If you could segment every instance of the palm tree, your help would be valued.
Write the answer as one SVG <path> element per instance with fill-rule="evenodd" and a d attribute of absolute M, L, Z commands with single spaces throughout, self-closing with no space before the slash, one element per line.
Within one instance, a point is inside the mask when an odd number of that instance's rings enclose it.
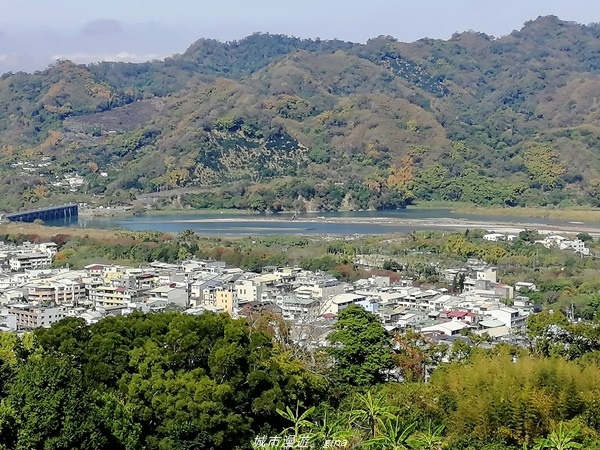
<path fill-rule="evenodd" d="M 368 439 L 373 438 L 377 435 L 378 430 L 385 427 L 385 419 L 390 419 L 394 418 L 391 407 L 385 404 L 385 398 L 381 395 L 373 396 L 371 392 L 367 392 L 366 395 L 361 394 L 357 394 L 358 408 L 352 410 L 350 414 L 350 423 L 357 423 L 358 426 L 368 430 Z"/>
<path fill-rule="evenodd" d="M 296 409 L 294 413 L 288 405 L 285 410 L 277 409 L 277 413 L 281 416 L 293 423 L 293 426 L 286 429 L 283 433 L 288 433 L 292 430 L 295 440 L 298 440 L 300 436 L 303 429 L 309 429 L 313 427 L 313 423 L 308 420 L 309 416 L 314 412 L 315 408 L 314 406 L 308 409 L 301 414 L 299 413 L 300 404 L 301 403 L 297 402 Z"/>
<path fill-rule="evenodd" d="M 413 447 L 410 443 L 409 439 L 417 424 L 416 422 L 405 428 L 401 426 L 399 415 L 395 419 L 387 418 L 381 435 L 370 440 L 365 443 L 365 447 L 371 447 L 384 450 L 408 450 Z"/>
<path fill-rule="evenodd" d="M 326 411 L 323 417 L 323 419 L 313 424 L 311 431 L 311 443 L 317 448 L 323 448 L 326 441 L 343 441 L 348 442 L 348 448 L 354 448 L 355 444 L 358 444 L 358 437 L 355 430 L 350 425 L 346 417 L 331 418 Z"/>
<path fill-rule="evenodd" d="M 197 237 L 196 232 L 191 229 L 184 229 L 184 230 L 179 233 L 178 232 L 177 239 L 182 242 L 187 242 L 195 240 Z"/>
<path fill-rule="evenodd" d="M 424 432 L 420 432 L 416 433 L 415 437 L 409 441 L 410 446 L 415 449 L 422 450 L 442 450 L 444 442 L 442 437 L 442 433 L 444 429 L 444 425 L 441 425 L 433 430 L 432 423 L 429 421 L 428 430 Z"/>
<path fill-rule="evenodd" d="M 579 434 L 580 426 L 578 425 L 570 429 L 567 428 L 563 422 L 561 422 L 558 427 L 551 432 L 546 438 L 540 438 L 535 440 L 536 445 L 533 450 L 559 450 L 578 449 L 582 448 L 582 444 L 575 442 L 575 440 Z"/>

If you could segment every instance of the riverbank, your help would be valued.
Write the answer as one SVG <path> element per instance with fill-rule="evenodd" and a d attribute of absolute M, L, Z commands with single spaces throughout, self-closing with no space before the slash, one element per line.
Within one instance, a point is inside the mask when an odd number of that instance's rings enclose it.
<path fill-rule="evenodd" d="M 542 219 L 550 219 L 586 222 L 598 222 L 600 225 L 600 209 L 585 209 L 571 208 L 557 209 L 535 208 L 500 208 L 460 206 L 452 209 L 453 211 L 468 214 L 475 214 L 495 216 L 509 215 L 513 216 L 539 218 Z"/>
<path fill-rule="evenodd" d="M 5 235 L 21 235 L 25 234 L 34 237 L 36 236 L 42 239 L 50 239 L 55 236 L 60 235 L 75 236 L 83 238 L 91 238 L 102 241 L 114 240 L 120 237 L 119 233 L 133 233 L 129 230 L 104 229 L 98 228 L 89 228 L 67 227 L 42 225 L 30 223 L 14 222 L 5 222 L 0 225 L 0 234 Z"/>
<path fill-rule="evenodd" d="M 133 208 L 125 209 L 79 209 L 79 215 L 86 218 L 93 217 L 103 218 L 104 217 L 119 217 L 123 218 L 130 217 L 142 217 L 147 216 L 151 217 L 172 216 L 189 214 L 200 215 L 211 215 L 215 214 L 230 215 L 243 215 L 256 216 L 265 215 L 272 216 L 273 213 L 262 214 L 252 210 L 222 209 L 194 209 L 190 208 L 178 209 L 172 208 L 144 210 Z"/>
<path fill-rule="evenodd" d="M 477 215 L 500 216 L 525 217 L 544 219 L 548 219 L 583 222 L 596 222 L 600 223 L 600 208 L 571 207 L 559 208 L 554 207 L 550 208 L 538 207 L 514 207 L 492 206 L 480 206 L 467 203 L 455 202 L 436 202 L 419 202 L 418 204 L 409 206 L 408 209 L 446 209 L 456 213 Z"/>
<path fill-rule="evenodd" d="M 97 208 L 93 209 L 85 208 L 79 208 L 78 215 L 82 217 L 130 217 L 136 215 L 134 208 L 122 207 L 109 208 L 111 209 L 105 208 L 101 209 Z"/>
<path fill-rule="evenodd" d="M 425 210 L 429 209 L 446 210 L 455 213 L 498 217 L 507 216 L 558 220 L 589 223 L 594 222 L 600 223 L 600 209 L 575 207 L 567 208 L 519 207 L 489 207 L 457 202 L 421 202 L 417 204 L 408 206 L 405 210 Z M 115 217 L 124 218 L 137 216 L 142 217 L 146 216 L 150 217 L 173 216 L 190 214 L 199 215 L 208 215 L 239 216 L 275 218 L 281 217 L 288 221 L 295 211 L 284 211 L 277 213 L 261 213 L 251 210 L 225 209 L 196 209 L 186 208 L 180 209 L 172 208 L 156 210 L 142 210 L 135 208 L 115 208 L 113 209 L 83 209 L 78 213 L 83 217 Z M 313 211 L 302 214 L 314 215 L 327 214 L 320 211 Z"/>

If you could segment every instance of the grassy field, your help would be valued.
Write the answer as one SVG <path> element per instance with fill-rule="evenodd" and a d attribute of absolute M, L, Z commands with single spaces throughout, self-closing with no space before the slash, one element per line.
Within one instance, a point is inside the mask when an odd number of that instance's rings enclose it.
<path fill-rule="evenodd" d="M 75 236 L 103 241 L 109 241 L 119 237 L 140 237 L 149 233 L 135 232 L 127 230 L 118 230 L 86 228 L 70 227 L 52 227 L 30 223 L 7 222 L 0 224 L 0 234 L 7 235 L 20 235 L 25 234 L 39 236 L 40 238 L 49 239 L 57 235 L 61 235 Z"/>

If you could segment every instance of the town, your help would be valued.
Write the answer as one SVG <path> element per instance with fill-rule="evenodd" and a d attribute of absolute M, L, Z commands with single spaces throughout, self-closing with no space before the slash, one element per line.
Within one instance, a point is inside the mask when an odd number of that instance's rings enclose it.
<path fill-rule="evenodd" d="M 527 316 L 540 312 L 543 307 L 531 301 L 527 294 L 538 291 L 534 282 L 523 280 L 510 284 L 503 283 L 496 268 L 477 258 L 470 258 L 460 267 L 437 267 L 438 277 L 442 282 L 433 287 L 410 278 L 371 275 L 353 282 L 344 282 L 327 273 L 294 267 L 265 266 L 260 273 L 245 271 L 221 261 L 189 259 L 178 263 L 153 262 L 142 266 L 134 267 L 112 264 L 90 264 L 79 270 L 51 267 L 58 248 L 55 242 L 32 243 L 27 241 L 19 245 L 0 243 L 0 264 L 4 271 L 0 276 L 0 330 L 24 332 L 41 327 L 46 328 L 66 317 L 77 317 L 92 325 L 107 316 L 127 315 L 139 310 L 144 313 L 173 310 L 196 316 L 205 312 L 226 313 L 234 318 L 250 316 L 257 313 L 269 313 L 292 324 L 292 335 L 297 344 L 314 348 L 328 345 L 327 337 L 340 311 L 351 305 L 357 305 L 377 316 L 388 332 L 412 330 L 423 334 L 436 341 L 451 342 L 456 339 L 463 339 L 466 332 L 486 337 L 490 342 L 510 342 L 517 345 L 522 342 Z M 535 242 L 542 245 L 571 250 L 579 256 L 591 254 L 583 241 L 553 234 Z M 368 270 L 383 263 L 371 255 L 355 255 L 354 262 Z M 483 235 L 483 241 L 512 240 L 512 236 L 495 233 Z"/>
<path fill-rule="evenodd" d="M 336 450 L 600 450 L 600 78 L 600 1 L 428 2 L 201 2 L 103 2 L 100 9 L 76 1 L 36 2 L 3 1 L 0 48 L 0 449 L 183 450 L 331 449 Z"/>

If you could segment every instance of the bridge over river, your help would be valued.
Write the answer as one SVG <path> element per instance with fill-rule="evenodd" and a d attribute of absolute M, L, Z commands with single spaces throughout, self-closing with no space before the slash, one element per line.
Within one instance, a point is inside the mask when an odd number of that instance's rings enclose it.
<path fill-rule="evenodd" d="M 23 211 L 6 215 L 5 219 L 14 222 L 26 222 L 30 223 L 38 219 L 45 221 L 43 222 L 63 219 L 74 218 L 78 216 L 78 204 L 67 204 L 65 205 L 55 206 L 26 211 Z"/>

